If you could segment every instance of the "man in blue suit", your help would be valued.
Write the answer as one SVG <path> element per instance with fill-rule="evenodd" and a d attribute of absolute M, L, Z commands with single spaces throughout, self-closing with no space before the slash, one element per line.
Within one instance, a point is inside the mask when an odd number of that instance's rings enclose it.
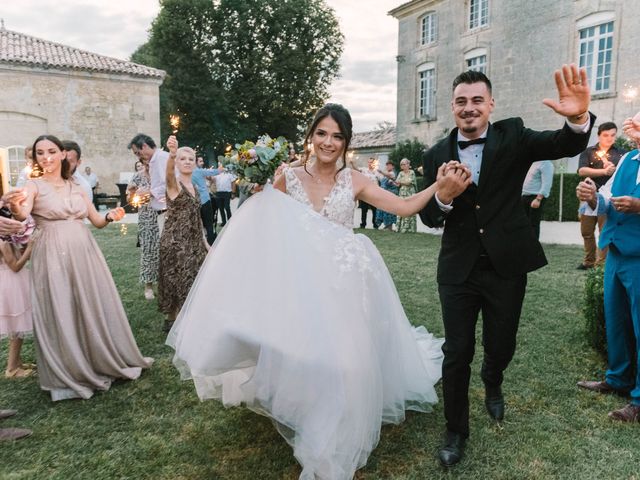
<path fill-rule="evenodd" d="M 609 413 L 610 419 L 627 422 L 640 422 L 640 334 L 640 152 L 636 148 L 622 157 L 613 176 L 596 194 L 596 185 L 588 179 L 577 186 L 577 197 L 587 203 L 587 214 L 596 215 L 607 214 L 607 220 L 600 236 L 599 245 L 601 249 L 609 247 L 609 253 L 605 264 L 604 287 L 604 304 L 608 354 L 608 368 L 604 381 L 578 381 L 578 387 L 602 393 L 618 393 L 631 396 L 630 404 Z M 625 120 L 623 131 L 640 146 L 640 112 L 635 118 Z"/>

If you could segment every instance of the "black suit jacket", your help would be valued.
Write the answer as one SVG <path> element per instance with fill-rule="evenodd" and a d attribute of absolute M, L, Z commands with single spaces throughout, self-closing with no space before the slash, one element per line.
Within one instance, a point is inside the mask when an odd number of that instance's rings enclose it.
<path fill-rule="evenodd" d="M 440 209 L 434 197 L 420 213 L 421 220 L 430 227 L 440 227 L 444 224 L 437 279 L 440 284 L 460 284 L 466 280 L 480 254 L 486 252 L 498 274 L 505 277 L 514 277 L 539 268 L 547 263 L 542 247 L 534 235 L 521 203 L 522 185 L 530 165 L 535 161 L 571 157 L 586 149 L 590 133 L 576 134 L 566 124 L 562 129 L 554 131 L 535 131 L 525 127 L 521 118 L 510 118 L 489 125 L 486 142 L 483 151 L 482 163 L 478 187 L 474 184 L 453 201 L 453 210 L 446 214 Z M 449 136 L 436 144 L 425 153 L 423 166 L 426 187 L 436 181 L 437 170 L 441 164 L 453 160 L 458 160 L 457 137 L 457 127 Z M 591 127 L 596 117 L 591 115 Z"/>

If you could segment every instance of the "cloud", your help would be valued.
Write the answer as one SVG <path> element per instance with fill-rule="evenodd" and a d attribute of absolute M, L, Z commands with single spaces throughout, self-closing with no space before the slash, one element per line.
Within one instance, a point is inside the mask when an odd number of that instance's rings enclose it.
<path fill-rule="evenodd" d="M 341 77 L 330 86 L 331 101 L 339 101 L 349 107 L 358 131 L 374 128 L 381 121 L 395 121 L 396 85 L 397 21 L 386 13 L 403 2 L 399 0 L 369 0 L 365 1 L 325 0 L 336 11 L 345 39 L 345 48 L 342 59 Z M 18 1 L 0 0 L 2 7 L 0 17 L 4 18 L 7 29 L 23 33 L 99 54 L 127 60 L 138 46 L 146 42 L 151 24 L 159 10 L 159 0 L 22 0 Z"/>
<path fill-rule="evenodd" d="M 330 89 L 332 101 L 344 104 L 351 111 L 355 131 L 364 131 L 372 129 L 381 121 L 391 121 L 395 124 L 396 114 L 396 87 L 397 21 L 386 13 L 403 2 L 396 0 L 369 0 L 365 2 L 337 0 L 326 0 L 338 16 L 345 39 L 345 49 L 342 59 L 341 77 L 333 83 Z"/>
<path fill-rule="evenodd" d="M 359 60 L 344 65 L 341 78 L 350 79 L 360 79 L 371 85 L 377 85 L 383 87 L 387 86 L 391 84 L 395 85 L 397 72 L 395 59 L 393 62 L 383 62 L 367 60 Z"/>
<path fill-rule="evenodd" d="M 354 131 L 359 132 L 371 130 L 380 122 L 387 121 L 394 123 L 396 117 L 395 84 L 384 86 L 373 85 L 367 82 L 360 80 L 341 79 L 334 83 L 334 92 L 330 101 L 342 104 L 350 111 L 352 118 Z"/>
<path fill-rule="evenodd" d="M 114 0 L 107 2 L 100 0 L 86 0 L 82 3 L 70 0 L 22 0 L 18 2 L 5 2 L 0 15 L 5 21 L 5 28 L 95 53 L 122 59 L 128 59 L 138 46 L 146 41 L 148 28 L 159 10 L 158 0 L 140 0 L 132 1 Z"/>

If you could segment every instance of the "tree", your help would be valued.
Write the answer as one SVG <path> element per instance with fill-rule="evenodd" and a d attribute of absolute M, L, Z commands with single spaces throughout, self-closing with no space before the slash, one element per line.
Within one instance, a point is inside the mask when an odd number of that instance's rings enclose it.
<path fill-rule="evenodd" d="M 614 142 L 614 146 L 624 152 L 627 152 L 632 150 L 636 148 L 635 144 L 632 142 L 627 138 L 623 136 L 618 136 Z"/>
<path fill-rule="evenodd" d="M 343 40 L 335 14 L 322 0 L 281 0 L 277 2 L 265 0 L 161 0 L 161 11 L 152 24 L 149 40 L 134 53 L 131 60 L 165 70 L 168 76 L 161 88 L 162 136 L 166 137 L 170 130 L 168 115 L 176 112 L 181 118 L 180 138 L 182 142 L 207 149 L 254 138 L 266 132 L 273 137 L 281 135 L 293 140 L 299 137 L 301 128 L 328 96 L 328 88 L 338 73 Z"/>
<path fill-rule="evenodd" d="M 413 140 L 405 140 L 396 144 L 396 145 L 389 155 L 389 159 L 399 168 L 399 164 L 402 159 L 406 158 L 410 160 L 411 166 L 414 169 L 422 165 L 423 155 L 427 148 L 423 143 L 414 138 Z"/>

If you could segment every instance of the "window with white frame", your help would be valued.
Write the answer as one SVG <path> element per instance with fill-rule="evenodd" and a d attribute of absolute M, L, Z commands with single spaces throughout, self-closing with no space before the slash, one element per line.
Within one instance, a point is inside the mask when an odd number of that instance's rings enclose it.
<path fill-rule="evenodd" d="M 579 29 L 579 66 L 585 68 L 591 89 L 593 93 L 602 93 L 610 91 L 612 67 L 613 39 L 614 21 L 607 22 Z"/>
<path fill-rule="evenodd" d="M 465 53 L 464 58 L 466 70 L 470 70 L 477 71 L 487 74 L 488 64 L 488 57 L 487 48 L 478 47 L 480 48 L 475 48 Z"/>
<path fill-rule="evenodd" d="M 421 40 L 421 45 L 428 45 L 437 42 L 437 16 L 435 12 L 431 12 L 422 17 L 420 22 Z"/>
<path fill-rule="evenodd" d="M 466 60 L 467 68 L 469 70 L 478 71 L 486 75 L 487 67 L 487 59 L 486 55 L 481 55 L 479 56 L 473 57 Z"/>
<path fill-rule="evenodd" d="M 25 158 L 25 147 L 21 146 L 12 146 L 7 148 L 8 155 L 9 179 L 9 183 L 14 187 L 17 183 L 18 178 L 21 171 L 26 165 Z"/>
<path fill-rule="evenodd" d="M 433 119 L 435 118 L 435 94 L 436 90 L 435 77 L 435 65 L 431 63 L 420 66 L 418 70 L 418 109 L 419 117 Z"/>
<path fill-rule="evenodd" d="M 489 0 L 469 0 L 469 28 L 470 30 L 474 29 L 488 25 L 489 21 Z"/>

